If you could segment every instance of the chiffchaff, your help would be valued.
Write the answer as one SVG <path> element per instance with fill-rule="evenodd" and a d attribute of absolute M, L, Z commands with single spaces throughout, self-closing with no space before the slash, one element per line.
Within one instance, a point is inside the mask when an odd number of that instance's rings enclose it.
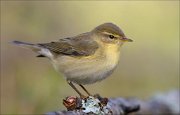
<path fill-rule="evenodd" d="M 34 51 L 39 54 L 37 57 L 44 57 L 49 58 L 49 59 L 52 63 L 55 69 L 59 72 L 63 73 L 64 76 L 68 83 L 81 97 L 83 96 L 77 89 L 73 84 L 74 83 L 75 83 L 81 86 L 89 96 L 91 94 L 82 86 L 85 84 L 91 84 L 102 80 L 106 78 L 111 75 L 113 71 L 117 66 L 119 59 L 121 46 L 126 42 L 132 42 L 132 40 L 127 38 L 121 29 L 117 26 L 111 23 L 105 23 L 103 24 L 98 26 L 91 31 L 72 37 L 64 38 L 54 42 L 46 43 L 32 44 L 19 41 L 13 41 L 14 44 L 32 49 Z"/>

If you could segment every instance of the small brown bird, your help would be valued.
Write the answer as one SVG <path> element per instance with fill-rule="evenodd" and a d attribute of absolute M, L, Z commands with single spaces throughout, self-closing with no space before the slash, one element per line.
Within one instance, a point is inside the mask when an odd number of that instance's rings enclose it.
<path fill-rule="evenodd" d="M 20 46 L 27 47 L 39 54 L 37 57 L 47 57 L 52 63 L 55 69 L 59 72 L 63 73 L 65 78 L 70 86 L 82 97 L 84 97 L 74 85 L 73 83 L 75 83 L 82 87 L 83 90 L 89 95 L 91 94 L 85 89 L 83 85 L 87 84 L 91 84 L 102 80 L 106 78 L 111 75 L 113 71 L 117 66 L 119 59 L 120 53 L 120 49 L 124 42 L 132 42 L 132 40 L 127 38 L 123 32 L 119 27 L 114 24 L 110 23 L 105 23 L 103 24 L 98 26 L 92 30 L 92 31 L 81 34 L 74 37 L 71 37 L 60 39 L 58 41 L 47 43 L 31 44 L 18 41 L 13 41 L 13 43 Z"/>

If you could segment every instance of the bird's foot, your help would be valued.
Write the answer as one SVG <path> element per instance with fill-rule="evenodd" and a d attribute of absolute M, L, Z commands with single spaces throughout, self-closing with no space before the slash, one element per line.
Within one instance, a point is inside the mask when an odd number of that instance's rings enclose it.
<path fill-rule="evenodd" d="M 83 99 L 83 100 L 88 98 L 90 96 L 80 95 L 80 98 Z"/>

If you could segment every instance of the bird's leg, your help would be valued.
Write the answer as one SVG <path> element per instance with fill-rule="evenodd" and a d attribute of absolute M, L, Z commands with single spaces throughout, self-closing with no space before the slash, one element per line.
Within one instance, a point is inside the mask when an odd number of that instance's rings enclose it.
<path fill-rule="evenodd" d="M 79 84 L 80 87 L 90 96 L 91 95 L 83 85 Z"/>
<path fill-rule="evenodd" d="M 81 98 L 84 98 L 87 97 L 82 94 L 80 92 L 74 85 L 72 82 L 68 81 L 66 82 L 78 93 Z"/>

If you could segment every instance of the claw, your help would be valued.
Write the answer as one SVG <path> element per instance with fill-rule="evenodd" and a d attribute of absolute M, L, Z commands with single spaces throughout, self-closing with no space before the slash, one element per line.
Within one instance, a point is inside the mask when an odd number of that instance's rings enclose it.
<path fill-rule="evenodd" d="M 80 98 L 84 100 L 88 98 L 90 96 L 80 95 Z"/>

